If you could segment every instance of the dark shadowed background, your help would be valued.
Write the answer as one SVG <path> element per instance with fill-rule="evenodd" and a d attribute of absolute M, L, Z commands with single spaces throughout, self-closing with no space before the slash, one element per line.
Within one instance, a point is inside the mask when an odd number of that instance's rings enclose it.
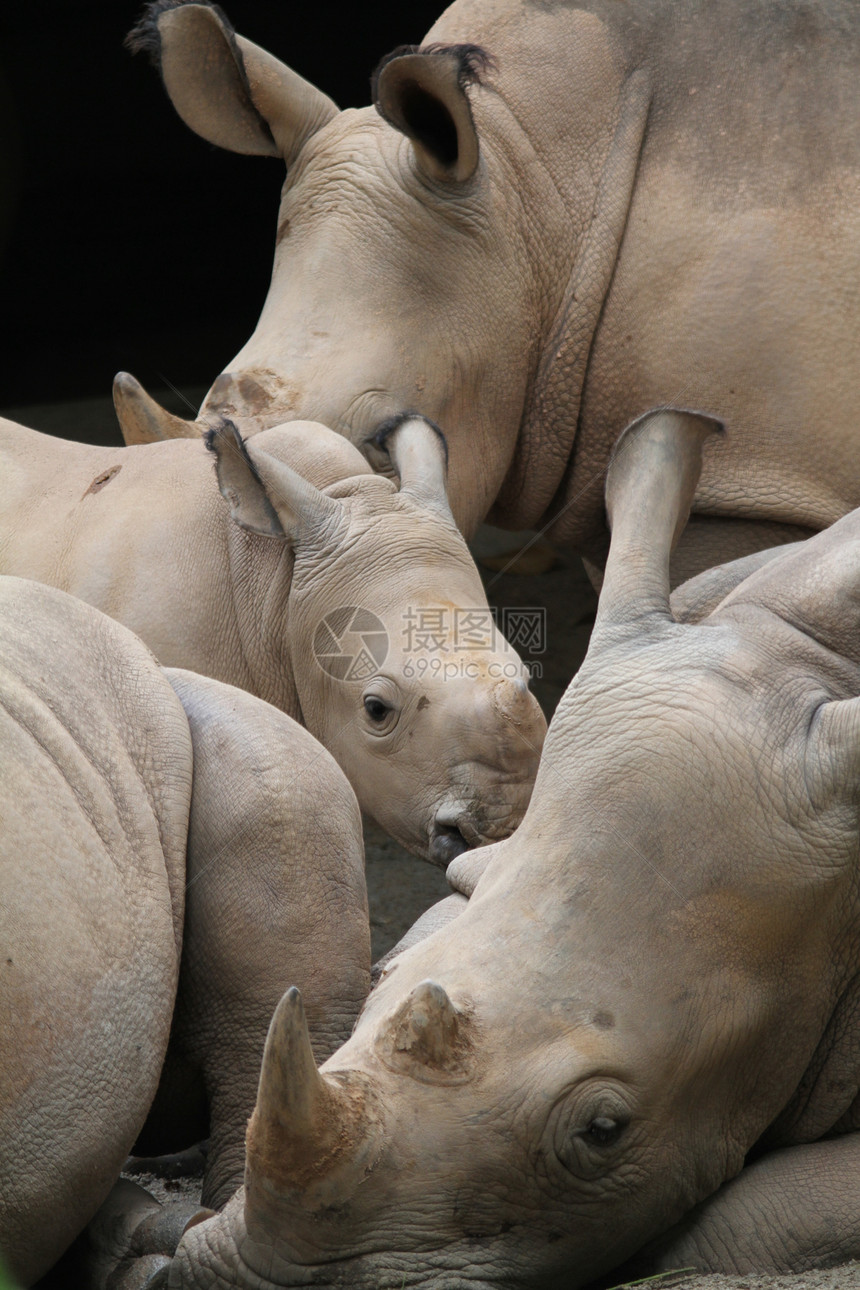
<path fill-rule="evenodd" d="M 145 56 L 128 54 L 121 42 L 144 6 L 134 0 L 57 0 L 36 4 L 3 0 L 0 10 L 0 408 L 108 394 L 115 371 L 128 368 L 149 388 L 163 387 L 165 379 L 181 387 L 207 386 L 253 330 L 268 284 L 283 166 L 274 159 L 242 157 L 217 150 L 192 134 L 177 117 Z M 282 58 L 345 107 L 369 102 L 369 77 L 378 59 L 397 44 L 419 41 L 444 6 L 443 0 L 409 0 L 409 4 L 225 0 L 223 7 L 239 32 Z"/>

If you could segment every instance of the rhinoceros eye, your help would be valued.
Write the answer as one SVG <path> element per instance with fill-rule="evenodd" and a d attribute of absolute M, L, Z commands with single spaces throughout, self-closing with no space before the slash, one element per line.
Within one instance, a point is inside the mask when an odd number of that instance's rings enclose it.
<path fill-rule="evenodd" d="M 362 694 L 363 718 L 362 724 L 366 734 L 374 738 L 386 737 L 397 727 L 403 705 L 397 686 L 388 677 L 378 676 L 367 682 Z"/>
<path fill-rule="evenodd" d="M 370 720 L 376 724 L 381 724 L 385 722 L 391 710 L 389 706 L 382 700 L 374 696 L 367 696 L 364 700 L 364 704 L 365 710 Z"/>
<path fill-rule="evenodd" d="M 552 1125 L 554 1153 L 559 1162 L 567 1171 L 581 1178 L 598 1177 L 618 1159 L 613 1149 L 622 1138 L 631 1120 L 630 1107 L 613 1090 L 604 1088 L 582 1099 L 575 1098 L 565 1106 L 564 1100 L 558 1107 Z"/>
<path fill-rule="evenodd" d="M 595 1146 L 610 1146 L 616 1141 L 625 1126 L 624 1124 L 607 1116 L 600 1116 L 593 1119 L 585 1131 L 585 1135 Z"/>

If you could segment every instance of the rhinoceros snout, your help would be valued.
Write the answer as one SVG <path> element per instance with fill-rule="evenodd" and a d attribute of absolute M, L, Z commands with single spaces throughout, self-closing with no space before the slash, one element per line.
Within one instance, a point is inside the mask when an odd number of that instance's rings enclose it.
<path fill-rule="evenodd" d="M 469 849 L 470 844 L 465 838 L 455 822 L 445 820 L 442 816 L 437 816 L 430 830 L 429 857 L 431 862 L 443 868 L 447 868 L 448 864 L 464 852 Z"/>

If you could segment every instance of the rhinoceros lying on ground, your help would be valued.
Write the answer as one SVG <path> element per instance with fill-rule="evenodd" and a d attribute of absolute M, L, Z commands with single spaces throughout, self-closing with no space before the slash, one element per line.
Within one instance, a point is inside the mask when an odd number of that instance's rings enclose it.
<path fill-rule="evenodd" d="M 374 77 L 374 109 L 344 111 L 264 50 L 234 34 L 215 7 L 156 0 L 131 38 L 153 56 L 177 111 L 206 140 L 234 151 L 280 157 L 287 165 L 271 288 L 257 330 L 209 391 L 200 420 L 227 414 L 251 429 L 298 416 L 321 420 L 360 444 L 392 413 L 417 409 L 441 423 L 450 437 L 452 511 L 466 532 L 487 514 L 511 528 L 554 523 L 554 537 L 589 554 L 604 539 L 602 472 L 619 428 L 657 404 L 705 407 L 724 419 L 732 433 L 709 461 L 693 509 L 708 520 L 691 525 L 684 539 L 700 567 L 825 526 L 860 503 L 856 445 L 857 373 L 844 359 L 855 341 L 851 304 L 860 290 L 860 22 L 851 0 L 632 0 L 628 3 L 456 0 L 433 26 L 422 49 L 395 51 Z M 116 393 L 127 433 L 175 431 L 135 383 L 123 377 Z"/>
<path fill-rule="evenodd" d="M 0 580 L 0 908 L 2 1055 L 0 1066 L 0 1250 L 18 1279 L 28 1285 L 51 1265 L 102 1203 L 138 1135 L 147 1149 L 170 1150 L 211 1134 L 203 1201 L 217 1205 L 242 1181 L 244 1125 L 254 1104 L 260 1053 L 273 1008 L 297 972 L 307 985 L 314 1048 L 322 1058 L 347 1036 L 369 985 L 369 933 L 359 810 L 354 795 L 330 755 L 288 717 L 240 690 L 181 670 L 160 670 L 148 650 L 128 630 L 72 596 L 27 580 Z"/>
<path fill-rule="evenodd" d="M 295 990 L 284 996 L 269 1031 L 255 1112 L 249 1127 L 245 1187 L 223 1212 L 184 1235 L 169 1277 L 172 1287 L 417 1287 L 450 1290 L 584 1285 L 714 1197 L 661 1257 L 665 1265 L 800 1267 L 860 1253 L 860 1172 L 857 962 L 860 951 L 858 833 L 860 512 L 743 581 L 700 625 L 677 624 L 669 609 L 668 550 L 694 495 L 707 419 L 666 414 L 644 419 L 621 443 L 607 482 L 612 544 L 590 652 L 552 721 L 529 811 L 515 836 L 453 862 L 455 920 L 393 960 L 345 1046 L 316 1071 Z M 753 1147 L 763 1158 L 741 1173 Z"/>
<path fill-rule="evenodd" d="M 186 667 L 246 689 L 300 720 L 332 752 L 354 786 L 362 807 L 405 846 L 444 865 L 468 845 L 508 835 L 523 816 L 536 770 L 545 723 L 516 653 L 491 629 L 486 597 L 477 571 L 446 505 L 444 444 L 428 423 L 413 417 L 390 428 L 387 441 L 402 487 L 374 474 L 354 446 L 324 427 L 292 422 L 256 438 L 247 453 L 228 427 L 214 434 L 221 489 L 230 502 L 233 520 L 219 495 L 212 463 L 199 439 L 115 450 L 69 443 L 0 420 L 0 571 L 42 580 L 83 598 L 135 630 L 164 664 Z"/>

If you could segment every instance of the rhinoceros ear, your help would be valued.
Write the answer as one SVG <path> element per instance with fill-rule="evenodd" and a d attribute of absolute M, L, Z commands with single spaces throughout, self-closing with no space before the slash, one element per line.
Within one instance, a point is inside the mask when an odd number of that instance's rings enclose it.
<path fill-rule="evenodd" d="M 660 407 L 633 421 L 619 438 L 607 471 L 606 508 L 612 536 L 594 631 L 598 638 L 602 629 L 632 622 L 642 629 L 649 618 L 672 621 L 669 603 L 669 563 L 671 551 L 686 524 L 701 472 L 703 443 L 712 434 L 724 430 L 721 422 L 702 413 Z"/>
<path fill-rule="evenodd" d="M 242 528 L 262 536 L 278 538 L 297 544 L 335 523 L 340 517 L 340 506 L 335 500 L 321 492 L 291 468 L 268 453 L 245 442 L 232 422 L 225 421 L 205 434 L 206 447 L 215 454 L 217 475 L 220 491 L 229 504 L 232 518 Z"/>
<path fill-rule="evenodd" d="M 181 0 L 153 0 L 126 40 L 132 52 L 146 50 L 161 73 L 167 92 L 180 116 L 191 129 L 212 143 L 229 150 L 249 154 L 282 156 L 289 167 L 308 138 L 339 112 L 332 100 L 264 50 L 235 33 L 218 6 L 206 3 L 185 3 Z"/>
<path fill-rule="evenodd" d="M 411 497 L 422 506 L 435 512 L 449 523 L 454 524 L 447 493 L 447 444 L 441 429 L 430 419 L 418 414 L 407 413 L 392 417 L 378 428 L 373 441 L 388 452 L 391 462 L 400 478 L 400 493 Z"/>
<path fill-rule="evenodd" d="M 405 46 L 395 50 L 380 63 L 372 77 L 372 97 L 377 110 L 384 119 L 412 141 L 419 166 L 434 180 L 461 183 L 473 176 L 479 160 L 479 143 L 467 90 L 470 85 L 480 84 L 482 77 L 494 65 L 487 52 L 475 45 L 431 45 L 423 47 Z"/>

